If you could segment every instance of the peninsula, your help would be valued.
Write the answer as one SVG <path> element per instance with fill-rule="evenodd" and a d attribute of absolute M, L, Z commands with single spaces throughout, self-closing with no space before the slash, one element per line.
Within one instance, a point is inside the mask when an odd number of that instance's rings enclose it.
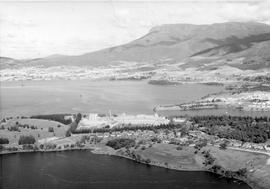
<path fill-rule="evenodd" d="M 240 179 L 247 183 L 254 189 L 265 188 L 269 188 L 270 184 L 269 180 L 270 172 L 270 144 L 268 138 L 270 138 L 269 128 L 270 118 L 266 117 L 210 116 L 178 117 L 167 118 L 156 115 L 111 115 L 107 116 L 103 115 L 95 114 L 84 115 L 80 114 L 75 115 L 69 114 L 59 114 L 55 115 L 40 115 L 27 117 L 6 118 L 1 121 L 1 154 L 36 151 L 39 152 L 47 152 L 69 150 L 92 150 L 93 153 L 111 155 L 127 158 L 142 163 L 149 165 L 159 166 L 170 169 L 190 171 L 209 171 L 229 178 Z"/>

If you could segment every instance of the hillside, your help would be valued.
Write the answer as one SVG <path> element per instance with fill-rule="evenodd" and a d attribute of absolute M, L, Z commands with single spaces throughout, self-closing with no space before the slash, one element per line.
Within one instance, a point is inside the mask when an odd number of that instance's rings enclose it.
<path fill-rule="evenodd" d="M 239 23 L 241 22 L 230 22 L 208 25 L 176 24 L 168 24 L 155 27 L 150 30 L 148 34 L 127 44 L 122 45 L 106 49 L 77 56 L 52 56 L 45 58 L 37 59 L 24 62 L 24 65 L 33 65 L 56 66 L 62 65 L 91 66 L 101 66 L 115 64 L 119 61 L 129 61 L 154 63 L 173 63 L 181 61 L 189 62 L 194 57 L 209 57 L 214 60 L 226 58 L 227 59 L 244 58 L 241 63 L 232 65 L 242 69 L 256 69 L 269 67 L 270 57 L 270 25 L 253 22 Z"/>
<path fill-rule="evenodd" d="M 15 66 L 16 66 L 21 62 L 18 60 L 6 57 L 0 57 L 0 69 L 3 69 Z"/>

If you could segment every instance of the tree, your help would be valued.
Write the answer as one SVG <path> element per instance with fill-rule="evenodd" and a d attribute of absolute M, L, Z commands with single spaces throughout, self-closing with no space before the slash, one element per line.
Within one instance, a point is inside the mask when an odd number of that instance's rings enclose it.
<path fill-rule="evenodd" d="M 177 149 L 178 150 L 182 150 L 183 148 L 181 145 L 177 146 L 176 150 Z"/>
<path fill-rule="evenodd" d="M 8 138 L 0 138 L 0 144 L 9 144 L 9 142 Z"/>
<path fill-rule="evenodd" d="M 48 130 L 48 132 L 54 132 L 54 128 L 53 127 L 49 127 Z"/>
<path fill-rule="evenodd" d="M 143 146 L 142 145 L 141 150 L 145 150 L 146 148 L 147 147 Z"/>
<path fill-rule="evenodd" d="M 218 165 L 214 165 L 209 169 L 215 173 L 218 173 L 221 169 L 222 171 L 222 167 Z"/>
<path fill-rule="evenodd" d="M 80 121 L 82 117 L 82 114 L 80 113 L 78 113 L 76 117 L 75 123 L 76 121 L 77 125 Z"/>
<path fill-rule="evenodd" d="M 46 143 L 44 148 L 50 150 L 51 149 L 55 149 L 57 147 L 56 144 L 51 143 L 47 143 L 47 145 Z"/>
<path fill-rule="evenodd" d="M 222 150 L 226 150 L 227 148 L 227 142 L 224 142 L 220 144 L 219 148 Z"/>
<path fill-rule="evenodd" d="M 151 161 L 148 157 L 145 161 L 146 164 L 150 164 L 151 162 Z"/>
<path fill-rule="evenodd" d="M 66 116 L 70 116 L 70 114 L 53 114 L 49 115 L 36 115 L 29 117 L 32 119 L 40 119 L 51 120 L 56 121 L 62 123 L 66 125 L 70 124 L 73 121 L 70 119 L 66 119 Z"/>
<path fill-rule="evenodd" d="M 12 131 L 16 131 L 20 132 L 20 130 L 17 124 L 16 126 L 12 126 L 7 130 Z"/>
<path fill-rule="evenodd" d="M 199 143 L 195 144 L 194 148 L 199 150 L 207 145 L 207 141 L 205 138 L 203 141 L 202 139 Z"/>
<path fill-rule="evenodd" d="M 241 176 L 245 177 L 247 174 L 247 169 L 246 168 L 243 168 L 239 169 L 236 173 L 240 176 Z"/>
<path fill-rule="evenodd" d="M 33 144 L 37 141 L 35 139 L 31 134 L 30 136 L 26 136 L 22 135 L 23 136 L 20 136 L 18 143 L 20 145 L 29 144 Z"/>
<path fill-rule="evenodd" d="M 205 152 L 204 153 L 205 161 L 204 162 L 205 166 L 210 165 L 212 165 L 214 163 L 215 159 L 210 153 L 211 152 L 207 151 Z"/>
<path fill-rule="evenodd" d="M 168 165 L 169 166 L 167 162 L 165 162 L 164 164 L 168 169 Z"/>

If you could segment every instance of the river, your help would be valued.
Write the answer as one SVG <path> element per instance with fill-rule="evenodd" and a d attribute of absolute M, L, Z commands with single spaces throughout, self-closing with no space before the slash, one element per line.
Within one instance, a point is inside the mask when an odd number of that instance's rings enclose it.
<path fill-rule="evenodd" d="M 113 113 L 119 114 L 120 113 L 141 114 L 139 113 L 152 114 L 153 112 L 153 108 L 158 105 L 171 104 L 177 104 L 198 99 L 210 93 L 215 93 L 224 90 L 224 88 L 220 86 L 210 86 L 198 84 L 175 85 L 170 85 L 166 86 L 162 85 L 151 85 L 146 82 L 148 81 L 100 81 L 78 80 L 74 81 L 68 80 L 56 80 L 52 81 L 35 81 L 13 82 L 1 82 L 0 91 L 1 117 L 9 116 L 41 114 L 60 113 L 75 113 L 79 112 L 86 113 L 92 112 L 101 113 L 108 113 L 109 109 Z"/>
<path fill-rule="evenodd" d="M 90 151 L 68 151 L 64 152 L 40 153 L 27 153 L 4 155 L 0 156 L 1 163 L 0 184 L 0 189 L 72 189 L 123 189 L 152 189 L 169 189 L 171 188 L 184 189 L 250 189 L 250 187 L 244 183 L 223 178 L 214 174 L 205 172 L 198 172 L 176 171 L 152 166 L 148 166 L 125 159 L 113 156 L 92 154 Z"/>

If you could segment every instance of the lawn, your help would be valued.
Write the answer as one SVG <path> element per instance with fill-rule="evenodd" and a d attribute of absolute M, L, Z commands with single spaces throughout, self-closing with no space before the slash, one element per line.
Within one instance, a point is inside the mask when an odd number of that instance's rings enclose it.
<path fill-rule="evenodd" d="M 265 166 L 269 157 L 267 155 L 263 154 L 248 152 L 235 150 L 231 149 L 221 150 L 217 147 L 212 146 L 208 146 L 201 149 L 204 150 L 210 150 L 210 151 L 214 158 L 216 158 L 216 163 L 224 168 L 229 170 L 236 171 L 241 168 L 246 167 L 247 169 L 251 169 L 258 168 L 262 166 Z"/>
<path fill-rule="evenodd" d="M 144 150 L 139 150 L 138 153 L 142 155 L 144 158 L 148 158 L 153 162 L 157 162 L 161 164 L 165 164 L 166 163 L 171 167 L 178 169 L 189 170 L 201 170 L 203 166 L 202 164 L 203 160 L 199 155 L 194 154 L 195 150 L 194 149 L 189 147 L 185 147 L 181 150 L 176 150 L 177 145 L 167 144 L 156 144 L 151 147 Z"/>

